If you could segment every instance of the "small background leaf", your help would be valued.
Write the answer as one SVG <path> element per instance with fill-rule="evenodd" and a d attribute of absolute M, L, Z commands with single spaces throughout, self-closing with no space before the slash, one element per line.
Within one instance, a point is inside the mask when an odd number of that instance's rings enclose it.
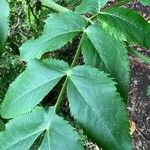
<path fill-rule="evenodd" d="M 130 126 L 130 134 L 133 135 L 133 134 L 136 130 L 136 126 L 135 122 L 131 121 Z"/>
<path fill-rule="evenodd" d="M 1 0 L 0 3 L 0 54 L 3 52 L 4 46 L 7 39 L 7 36 L 9 28 L 9 6 L 7 0 Z"/>

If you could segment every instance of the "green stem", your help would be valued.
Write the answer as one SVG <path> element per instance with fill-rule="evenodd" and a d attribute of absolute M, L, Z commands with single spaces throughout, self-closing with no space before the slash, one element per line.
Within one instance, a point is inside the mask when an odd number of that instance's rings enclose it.
<path fill-rule="evenodd" d="M 91 19 L 89 20 L 93 20 L 96 19 L 99 13 L 95 14 L 89 18 Z"/>
<path fill-rule="evenodd" d="M 58 97 L 57 101 L 55 105 L 55 112 L 57 113 L 58 112 L 62 101 L 66 90 L 69 77 L 67 76 L 64 83 L 60 93 Z"/>
<path fill-rule="evenodd" d="M 32 14 L 35 19 L 36 23 L 39 24 L 39 21 L 33 10 L 33 9 L 30 3 L 30 0 L 26 0 L 26 2 L 28 6 L 28 7 L 30 10 Z"/>
<path fill-rule="evenodd" d="M 150 57 L 146 56 L 139 52 L 131 48 L 128 48 L 129 52 L 133 55 L 143 60 L 146 64 L 150 64 Z"/>
<path fill-rule="evenodd" d="M 84 37 L 84 33 L 83 33 L 81 38 L 80 41 L 79 45 L 76 52 L 75 56 L 71 64 L 71 68 L 73 68 L 75 66 L 81 51 L 81 48 Z"/>
<path fill-rule="evenodd" d="M 57 113 L 59 111 L 60 105 L 63 99 L 64 95 L 66 91 L 67 85 L 69 78 L 69 76 L 67 76 L 64 83 L 60 93 L 58 97 L 57 101 L 55 105 L 55 112 Z M 71 69 L 75 66 L 81 51 L 81 47 L 84 35 L 84 33 L 83 33 L 79 44 L 74 58 L 71 64 L 70 70 Z"/>
<path fill-rule="evenodd" d="M 42 4 L 45 6 L 57 11 L 63 13 L 63 12 L 67 12 L 70 11 L 70 10 L 57 4 L 56 3 L 49 0 L 41 0 Z"/>
<path fill-rule="evenodd" d="M 30 15 L 30 10 L 28 4 L 27 7 L 27 12 L 29 24 L 31 29 L 33 29 L 32 26 Z"/>

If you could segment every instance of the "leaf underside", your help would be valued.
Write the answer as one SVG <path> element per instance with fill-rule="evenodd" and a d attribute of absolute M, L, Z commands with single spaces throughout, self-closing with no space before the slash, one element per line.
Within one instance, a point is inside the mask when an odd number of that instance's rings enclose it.
<path fill-rule="evenodd" d="M 73 68 L 72 73 L 69 79 L 67 90 L 68 100 L 69 98 L 69 104 L 71 112 L 75 119 L 79 122 L 86 132 L 89 137 L 93 139 L 93 141 L 97 143 L 97 145 L 107 150 L 108 149 L 123 150 L 121 149 L 127 150 L 131 150 L 131 141 L 129 133 L 129 129 L 127 113 L 125 106 L 120 97 L 116 92 L 116 88 L 113 81 L 109 78 L 108 78 L 106 74 L 97 70 L 97 69 L 86 66 L 80 66 Z"/>
<path fill-rule="evenodd" d="M 20 115 L 26 113 L 30 111 L 47 95 L 66 73 L 69 67 L 68 64 L 62 61 L 57 60 L 53 59 L 48 59 L 43 62 L 38 60 L 34 60 L 29 63 L 26 70 L 21 74 L 17 77 L 17 78 L 10 86 L 8 90 L 4 100 L 2 104 L 1 113 L 2 117 L 7 118 L 12 118 L 18 115 Z"/>

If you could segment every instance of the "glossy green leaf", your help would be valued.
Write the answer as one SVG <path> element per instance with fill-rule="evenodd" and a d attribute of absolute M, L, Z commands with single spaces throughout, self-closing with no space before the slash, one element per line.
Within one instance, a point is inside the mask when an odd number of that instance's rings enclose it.
<path fill-rule="evenodd" d="M 13 119 L 9 121 L 10 122 L 6 124 L 6 130 L 2 132 L 0 132 L 0 149 L 3 150 L 20 150 L 20 149 L 24 150 L 28 150 L 39 136 L 40 134 L 44 132 L 45 136 L 41 146 L 40 150 L 45 150 L 49 149 L 54 150 L 71 150 L 69 149 L 78 150 L 82 150 L 83 148 L 78 136 L 71 126 L 65 121 L 61 118 L 55 114 L 53 108 L 51 108 L 47 111 L 42 108 L 37 107 L 39 108 L 36 108 L 31 112 L 27 114 Z"/>
<path fill-rule="evenodd" d="M 66 73 L 66 72 L 69 67 L 65 62 L 51 59 L 45 61 L 44 62 L 36 60 L 32 61 L 28 64 L 27 69 L 17 77 L 17 78 L 10 86 L 7 92 L 4 100 L 2 104 L 1 113 L 2 117 L 7 118 L 12 118 L 18 115 L 20 115 L 26 113 L 30 111 L 47 95 Z"/>
<path fill-rule="evenodd" d="M 95 14 L 99 12 L 101 7 L 102 7 L 106 4 L 108 0 L 82 0 L 81 4 L 77 7 L 75 11 L 78 13 L 82 14 L 83 13 L 88 13 Z"/>
<path fill-rule="evenodd" d="M 72 12 L 65 12 L 67 13 L 55 14 L 50 14 L 50 15 L 46 21 L 43 33 L 39 38 L 35 39 L 31 39 L 27 41 L 21 46 L 20 51 L 20 56 L 22 60 L 28 61 L 34 58 L 40 58 L 42 54 L 43 54 L 49 51 L 53 51 L 58 49 L 65 45 L 66 43 L 70 41 L 79 33 L 85 29 L 85 20 L 79 15 Z"/>
<path fill-rule="evenodd" d="M 74 68 L 73 68 L 68 82 L 67 93 L 69 101 L 70 110 L 75 119 L 79 122 L 86 132 L 89 137 L 101 147 L 105 150 L 112 150 L 110 149 L 119 150 L 132 150 L 131 144 L 131 140 L 129 132 L 129 127 L 127 113 L 125 106 L 116 90 L 115 84 L 106 74 L 102 72 L 97 70 L 96 68 L 92 68 L 87 66 L 79 66 Z"/>
<path fill-rule="evenodd" d="M 138 44 L 145 47 L 149 48 L 150 46 L 150 24 L 138 13 L 132 10 L 125 8 L 112 8 L 108 9 L 106 11 L 100 12 L 99 16 L 99 20 L 103 23 L 104 21 L 106 28 L 109 28 L 109 30 L 114 29 L 115 29 L 113 33 L 117 35 L 119 33 L 123 34 L 125 38 L 122 40 L 127 40 L 128 42 Z M 107 27 L 106 25 L 107 23 Z"/>
<path fill-rule="evenodd" d="M 150 7 L 150 0 L 137 0 L 144 5 L 149 5 Z"/>
<path fill-rule="evenodd" d="M 7 0 L 1 0 L 0 3 L 0 54 L 1 54 L 4 48 L 5 43 L 7 39 L 7 36 L 9 28 L 9 6 Z"/>
<path fill-rule="evenodd" d="M 99 56 L 104 63 L 106 72 L 110 73 L 111 75 L 115 80 L 118 84 L 118 90 L 121 94 L 125 101 L 127 100 L 127 96 L 129 77 L 129 62 L 126 48 L 125 47 L 123 42 L 119 40 L 118 40 L 105 31 L 100 24 L 95 24 L 97 25 L 92 25 L 88 27 L 85 31 L 85 33 L 89 39 L 91 43 L 95 48 L 99 55 Z M 94 49 L 90 49 L 87 51 L 89 51 Z M 86 56 L 87 55 L 83 56 L 86 57 Z M 89 54 L 90 56 L 90 53 Z"/>

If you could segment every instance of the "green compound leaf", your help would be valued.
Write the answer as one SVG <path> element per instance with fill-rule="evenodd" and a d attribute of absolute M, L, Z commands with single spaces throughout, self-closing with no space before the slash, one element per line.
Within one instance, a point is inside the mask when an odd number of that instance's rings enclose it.
<path fill-rule="evenodd" d="M 89 43 L 93 45 L 94 48 L 92 49 L 87 49 L 87 52 L 91 50 L 96 50 L 99 55 L 99 56 L 104 63 L 105 67 L 105 71 L 111 74 L 111 75 L 115 80 L 118 84 L 118 90 L 121 94 L 125 101 L 127 100 L 127 96 L 129 77 L 129 62 L 126 48 L 125 47 L 123 42 L 118 40 L 105 31 L 100 24 L 95 24 L 97 25 L 92 25 L 88 27 L 85 31 L 85 33 L 89 39 Z M 86 57 L 87 59 L 88 54 L 84 55 L 84 59 Z M 89 54 L 90 56 L 90 53 Z"/>
<path fill-rule="evenodd" d="M 9 6 L 7 0 L 1 0 L 0 3 L 0 54 L 3 52 L 4 46 L 7 39 L 7 36 L 9 28 Z"/>
<path fill-rule="evenodd" d="M 16 80 L 11 84 L 7 92 L 4 100 L 2 104 L 1 113 L 2 117 L 7 118 L 12 118 L 18 115 L 20 115 L 28 112 L 32 110 L 53 88 L 60 80 L 66 73 L 67 69 L 69 68 L 68 64 L 62 61 L 50 59 L 43 62 L 42 61 L 34 60 L 29 63 L 26 70 L 18 76 Z"/>
<path fill-rule="evenodd" d="M 116 88 L 114 83 L 106 74 L 102 72 L 97 70 L 96 68 L 92 68 L 87 66 L 79 66 L 72 69 L 72 72 L 69 78 L 68 84 L 67 91 L 69 102 L 71 112 L 75 119 L 79 122 L 86 132 L 89 137 L 101 147 L 105 150 L 112 150 L 110 149 L 119 150 L 132 150 L 130 134 L 129 133 L 129 127 L 127 113 L 125 106 L 120 97 L 116 91 Z"/>
<path fill-rule="evenodd" d="M 107 24 L 108 31 L 112 29 L 114 32 L 112 33 L 117 35 L 119 33 L 123 34 L 125 38 L 122 40 L 127 40 L 128 42 L 136 44 L 149 48 L 150 46 L 150 25 L 141 15 L 136 12 L 132 10 L 125 8 L 112 8 L 108 9 L 106 11 L 100 12 L 99 16 L 99 20 L 103 23 Z"/>
<path fill-rule="evenodd" d="M 150 5 L 150 0 L 137 0 L 144 5 Z"/>
<path fill-rule="evenodd" d="M 6 130 L 2 132 L 0 132 L 0 149 L 3 150 L 20 150 L 20 149 L 24 150 L 28 150 L 39 136 L 42 132 L 45 136 L 41 146 L 40 150 L 68 150 L 72 149 L 73 150 L 83 150 L 82 144 L 81 143 L 79 137 L 71 126 L 65 121 L 54 113 L 54 109 L 52 108 L 51 108 L 47 111 L 42 108 L 38 107 L 31 112 L 25 115 L 18 117 L 15 118 L 9 121 L 10 122 L 6 124 Z"/>
<path fill-rule="evenodd" d="M 99 12 L 101 7 L 102 7 L 106 4 L 108 0 L 82 0 L 81 4 L 77 7 L 75 11 L 78 13 L 83 14 L 84 13 L 88 13 L 95 14 Z"/>
<path fill-rule="evenodd" d="M 35 39 L 31 39 L 27 41 L 21 46 L 20 51 L 20 56 L 22 60 L 28 61 L 34 58 L 38 58 L 38 60 L 41 56 L 43 54 L 49 51 L 53 51 L 58 49 L 65 45 L 66 43 L 70 41 L 79 33 L 85 29 L 85 20 L 79 15 L 72 12 L 65 12 L 67 13 L 55 14 L 50 14 L 50 15 L 46 21 L 43 33 L 40 37 L 34 40 Z"/>

